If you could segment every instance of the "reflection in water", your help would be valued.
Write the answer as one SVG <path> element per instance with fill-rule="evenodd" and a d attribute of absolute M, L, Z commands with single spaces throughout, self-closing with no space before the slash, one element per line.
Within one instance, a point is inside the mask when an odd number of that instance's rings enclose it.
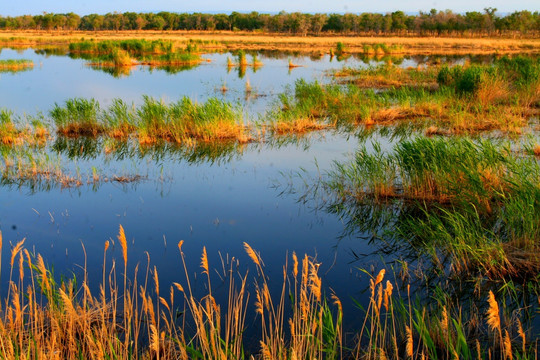
<path fill-rule="evenodd" d="M 72 164 L 64 164 L 60 155 L 51 153 L 43 146 L 16 147 L 1 145 L 0 150 L 2 157 L 0 164 L 0 185 L 9 189 L 27 189 L 30 194 L 50 191 L 56 189 L 77 188 L 83 185 L 89 185 L 95 192 L 104 183 L 112 182 L 125 185 L 130 183 L 134 184 L 146 179 L 148 176 L 135 173 L 129 173 L 124 171 L 105 174 L 95 166 L 90 166 L 81 168 Z M 97 158 L 98 155 L 89 155 L 93 150 L 95 154 L 99 153 L 95 147 L 100 144 L 80 139 L 75 146 L 79 147 L 81 153 L 86 153 L 88 157 Z M 74 147 L 70 151 L 75 152 Z"/>
<path fill-rule="evenodd" d="M 159 142 L 154 144 L 142 145 L 136 139 L 122 140 L 107 138 L 77 137 L 79 138 L 58 137 L 51 148 L 57 153 L 66 155 L 71 160 L 81 159 L 90 160 L 104 157 L 105 161 L 120 161 L 128 159 L 142 159 L 149 158 L 156 162 L 165 160 L 184 161 L 190 164 L 220 164 L 229 162 L 241 156 L 247 147 L 255 144 L 240 144 L 236 142 L 198 142 L 189 146 L 174 144 L 167 142 Z"/>
<path fill-rule="evenodd" d="M 352 246 L 350 251 L 356 262 L 361 264 L 367 259 L 379 256 L 399 275 L 402 284 L 412 284 L 414 297 L 434 311 L 441 304 L 459 306 L 465 319 L 474 318 L 485 311 L 487 293 L 491 291 L 498 294 L 498 298 L 505 303 L 504 312 L 506 316 L 513 316 L 516 312 L 534 332 L 540 325 L 537 316 L 540 294 L 540 286 L 535 272 L 510 274 L 494 276 L 484 267 L 476 263 L 474 257 L 467 259 L 456 259 L 461 253 L 454 250 L 438 237 L 445 233 L 463 241 L 463 233 L 468 234 L 465 245 L 493 260 L 493 266 L 507 266 L 496 262 L 496 256 L 488 251 L 484 253 L 483 245 L 494 252 L 496 247 L 491 248 L 490 244 L 504 244 L 516 228 L 508 230 L 505 218 L 494 209 L 476 216 L 483 229 L 477 240 L 474 228 L 456 229 L 451 214 L 466 218 L 470 214 L 456 203 L 435 201 L 428 199 L 404 197 L 398 193 L 380 197 L 370 186 L 375 186 L 365 179 L 351 180 L 351 174 L 347 172 L 348 166 L 356 169 L 361 174 L 373 165 L 372 172 L 376 173 L 376 167 L 385 162 L 384 158 L 376 157 L 380 164 L 373 164 L 368 159 L 366 169 L 357 164 L 363 160 L 357 158 L 350 164 L 336 164 L 334 170 L 317 177 L 311 177 L 302 173 L 291 177 L 282 194 L 296 193 L 298 200 L 313 209 L 337 216 L 345 224 L 342 233 L 337 238 L 339 243 L 342 239 L 357 238 L 359 249 L 367 242 L 375 250 L 370 253 L 363 253 Z M 396 171 L 396 186 L 403 186 L 408 173 Z M 347 181 L 358 181 L 357 187 L 369 189 L 356 193 L 347 187 Z M 517 259 L 512 259 L 511 254 L 505 260 L 513 266 L 519 266 L 518 261 L 528 256 L 522 252 Z M 485 331 L 485 324 L 477 324 L 475 331 Z M 426 161 L 431 161 L 423 152 L 417 155 Z M 363 147 L 361 153 L 371 152 L 367 147 Z M 380 147 L 374 146 L 376 155 L 380 153 Z M 511 198 L 510 192 L 504 195 Z M 531 207 L 530 212 L 537 211 Z"/>

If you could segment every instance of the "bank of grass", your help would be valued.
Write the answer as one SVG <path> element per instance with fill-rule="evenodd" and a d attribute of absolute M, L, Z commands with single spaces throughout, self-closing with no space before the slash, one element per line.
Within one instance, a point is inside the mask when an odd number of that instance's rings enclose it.
<path fill-rule="evenodd" d="M 354 162 L 337 165 L 326 184 L 337 199 L 350 199 L 349 206 L 366 203 L 386 203 L 416 209 L 416 215 L 396 223 L 389 231 L 410 242 L 416 248 L 437 260 L 441 253 L 451 258 L 451 267 L 455 273 L 472 274 L 493 279 L 510 278 L 535 278 L 540 270 L 540 248 L 538 242 L 540 234 L 540 188 L 537 183 L 540 176 L 540 165 L 535 157 L 518 156 L 507 146 L 497 145 L 488 140 L 476 141 L 460 138 L 418 138 L 397 144 L 390 153 L 383 152 L 377 144 L 372 152 L 363 149 L 357 151 Z"/>
<path fill-rule="evenodd" d="M 130 105 L 119 99 L 114 99 L 108 109 L 102 109 L 97 101 L 78 98 L 67 100 L 63 106 L 56 104 L 49 114 L 56 125 L 59 134 L 67 136 L 91 136 L 104 135 L 119 138 L 135 135 L 142 144 L 148 144 L 163 140 L 178 143 L 188 143 L 192 141 L 208 141 L 231 140 L 242 142 L 246 142 L 250 139 L 249 134 L 243 122 L 243 110 L 238 106 L 212 98 L 203 103 L 197 103 L 186 97 L 176 102 L 168 104 L 145 95 L 142 106 L 137 107 Z"/>
<path fill-rule="evenodd" d="M 71 359 L 250 359 L 372 359 L 429 358 L 433 359 L 466 358 L 511 358 L 533 359 L 537 349 L 536 337 L 529 333 L 520 311 L 509 322 L 505 311 L 500 312 L 501 294 L 486 290 L 481 297 L 482 308 L 465 312 L 448 297 L 438 296 L 432 304 L 423 305 L 412 297 L 409 290 L 402 291 L 397 280 L 385 280 L 385 269 L 370 277 L 369 302 L 365 310 L 365 321 L 356 328 L 355 335 L 347 343 L 341 326 L 345 315 L 340 299 L 323 283 L 316 260 L 307 256 L 300 258 L 294 253 L 287 261 L 280 279 L 268 278 L 260 255 L 245 242 L 244 248 L 258 275 L 252 279 L 235 258 L 223 264 L 226 303 L 218 303 L 207 251 L 203 248 L 198 282 L 204 282 L 205 295 L 196 295 L 193 269 L 188 269 L 182 241 L 178 242 L 179 256 L 179 281 L 160 286 L 159 270 L 148 263 L 136 267 L 132 276 L 127 275 L 130 260 L 127 235 L 121 225 L 117 240 L 106 241 L 103 248 L 103 264 L 100 274 L 92 274 L 92 268 L 83 267 L 83 275 L 79 278 L 58 280 L 48 268 L 42 256 L 24 249 L 24 239 L 13 246 L 9 255 L 9 289 L 4 296 L 0 332 L 1 338 L 0 357 L 4 359 L 24 358 Z M 249 325 L 255 333 L 255 343 L 246 344 L 245 333 Z M 88 279 L 101 278 L 97 294 L 90 289 L 96 287 Z M 271 293 L 269 283 L 278 281 L 279 293 Z M 488 328 L 488 332 L 479 337 L 478 328 Z M 119 253 L 119 259 L 114 259 L 113 251 Z M 468 322 L 476 317 L 475 325 Z"/>
<path fill-rule="evenodd" d="M 7 59 L 5 60 L 0 60 L 0 72 L 15 72 L 28 70 L 34 67 L 34 64 L 32 60 L 22 59 Z"/>
<path fill-rule="evenodd" d="M 406 86 L 409 87 L 419 87 L 436 90 L 437 84 L 437 78 L 440 68 L 435 66 L 425 67 L 420 66 L 416 67 L 403 68 L 398 66 L 394 66 L 390 63 L 385 65 L 374 67 L 369 67 L 365 69 L 347 67 L 340 70 L 335 71 L 332 75 L 337 78 L 347 78 L 343 83 L 351 83 L 361 88 L 372 88 L 379 89 L 398 88 Z"/>
<path fill-rule="evenodd" d="M 395 45 L 403 48 L 403 53 L 410 54 L 452 54 L 539 53 L 540 43 L 537 39 L 470 38 L 434 37 L 379 37 L 375 36 L 365 37 L 359 36 L 355 37 L 334 35 L 308 36 L 280 35 L 233 31 L 208 32 L 202 31 L 155 31 L 148 30 L 144 31 L 40 31 L 0 31 L 0 42 L 8 46 L 30 46 L 51 44 L 68 46 L 72 42 L 80 42 L 82 37 L 96 41 L 107 40 L 161 40 L 170 41 L 181 44 L 186 44 L 195 39 L 202 49 L 217 50 L 272 50 L 297 51 L 310 53 L 317 52 L 327 52 L 341 41 L 347 48 L 349 53 L 364 53 L 366 44 L 383 44 L 388 47 Z"/>
<path fill-rule="evenodd" d="M 529 118 L 539 113 L 540 97 L 540 60 L 530 58 L 518 57 L 498 59 L 493 65 L 474 65 L 447 67 L 423 67 L 419 69 L 401 69 L 391 65 L 385 65 L 375 68 L 353 70 L 347 69 L 337 75 L 349 75 L 353 78 L 345 85 L 324 85 L 317 82 L 309 83 L 303 80 L 296 81 L 295 88 L 281 95 L 279 104 L 275 108 L 272 115 L 276 124 L 305 123 L 307 118 L 310 122 L 337 125 L 363 125 L 386 124 L 402 120 L 431 119 L 434 125 L 433 133 L 461 134 L 497 130 L 509 133 L 519 133 L 528 123 Z"/>
<path fill-rule="evenodd" d="M 177 48 L 173 42 L 162 40 L 141 40 L 115 40 L 74 42 L 69 44 L 69 51 L 71 56 L 79 56 L 91 61 L 91 65 L 95 66 L 114 67 L 126 67 L 136 65 L 165 66 L 179 66 L 194 65 L 200 63 L 202 60 L 195 45 L 188 44 L 185 49 Z"/>

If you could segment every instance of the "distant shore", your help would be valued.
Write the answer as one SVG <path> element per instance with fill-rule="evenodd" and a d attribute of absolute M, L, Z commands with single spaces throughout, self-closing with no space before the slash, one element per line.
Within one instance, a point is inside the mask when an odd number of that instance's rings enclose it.
<path fill-rule="evenodd" d="M 364 53 L 366 45 L 376 44 L 395 45 L 400 46 L 399 53 L 410 55 L 447 54 L 489 54 L 540 53 L 540 38 L 502 38 L 441 37 L 353 36 L 335 35 L 313 36 L 301 36 L 244 32 L 222 31 L 217 32 L 203 31 L 154 31 L 148 30 L 134 31 L 50 31 L 27 30 L 23 31 L 0 31 L 0 45 L 17 47 L 36 46 L 67 46 L 70 42 L 91 39 L 99 40 L 140 39 L 162 39 L 182 43 L 197 41 L 201 50 L 206 51 L 255 50 L 296 51 L 318 53 L 329 53 L 340 41 L 345 47 L 347 53 L 353 54 Z"/>

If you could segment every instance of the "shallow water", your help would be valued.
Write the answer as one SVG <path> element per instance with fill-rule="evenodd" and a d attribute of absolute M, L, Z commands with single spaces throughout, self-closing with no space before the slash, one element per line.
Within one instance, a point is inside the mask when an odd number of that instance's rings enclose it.
<path fill-rule="evenodd" d="M 34 68 L 24 72 L 0 74 L 0 108 L 5 107 L 19 114 L 27 113 L 33 115 L 40 111 L 45 114 L 57 103 L 61 104 L 67 99 L 76 97 L 95 98 L 103 107 L 108 106 L 113 98 L 120 98 L 129 103 L 141 104 L 143 95 L 153 96 L 168 102 L 175 101 L 184 96 L 188 96 L 197 101 L 203 101 L 210 97 L 216 97 L 233 102 L 240 102 L 253 114 L 264 111 L 279 93 L 283 92 L 286 86 L 291 86 L 299 79 L 317 80 L 323 82 L 330 80 L 327 72 L 345 67 L 360 67 L 375 66 L 390 60 L 404 67 L 416 66 L 420 63 L 429 62 L 431 58 L 422 56 L 402 58 L 381 58 L 349 57 L 341 59 L 327 55 L 317 58 L 299 55 L 276 53 L 262 53 L 257 56 L 264 65 L 258 68 L 247 67 L 244 74 L 239 68 L 227 68 L 227 57 L 236 60 L 235 55 L 228 53 L 210 53 L 202 56 L 210 62 L 203 61 L 200 65 L 188 69 L 176 68 L 166 70 L 144 66 L 136 66 L 127 70 L 128 73 L 113 74 L 103 71 L 108 69 L 91 67 L 85 59 L 73 59 L 67 56 L 46 55 L 46 52 L 30 49 L 22 50 L 2 49 L 0 59 L 31 59 L 34 63 Z M 448 58 L 443 56 L 442 61 L 462 62 L 469 57 Z M 245 91 L 247 80 L 253 89 L 247 97 Z M 288 70 L 289 60 L 301 67 Z M 247 55 L 248 62 L 252 60 L 252 55 Z M 472 58 L 476 61 L 488 61 L 483 59 Z M 227 88 L 226 92 L 221 91 L 223 87 Z"/>
<path fill-rule="evenodd" d="M 399 258 L 400 254 L 377 252 L 381 245 L 369 243 L 370 235 L 348 229 L 339 216 L 320 209 L 310 202 L 304 205 L 300 193 L 285 191 L 290 175 L 302 169 L 303 177 L 314 178 L 331 168 L 333 161 L 342 161 L 351 157 L 361 140 L 351 134 L 321 132 L 299 140 L 233 146 L 227 149 L 192 151 L 170 149 L 142 152 L 136 149 L 122 155 L 105 153 L 103 143 L 71 143 L 71 157 L 66 145 L 58 143 L 37 151 L 47 154 L 70 174 L 91 173 L 93 168 L 108 176 L 130 174 L 143 175 L 143 179 L 133 183 L 106 182 L 97 186 L 85 184 L 76 188 L 18 186 L 6 183 L 0 190 L 0 225 L 5 245 L 26 238 L 25 247 L 41 254 L 57 275 L 81 274 L 80 267 L 88 264 L 91 289 L 96 290 L 100 281 L 104 242 L 116 239 L 120 223 L 125 228 L 129 243 L 129 275 L 139 261 L 144 268 L 148 251 L 152 266 L 157 266 L 164 291 L 174 281 L 182 282 L 183 276 L 177 243 L 183 239 L 190 273 L 200 275 L 200 258 L 203 246 L 207 249 L 213 274 L 219 285 L 222 263 L 233 257 L 240 259 L 240 272 L 250 269 L 253 277 L 256 273 L 243 248 L 243 242 L 249 243 L 263 258 L 274 292 L 280 293 L 282 267 L 293 252 L 313 256 L 321 265 L 320 272 L 326 287 L 331 287 L 342 300 L 349 324 L 358 324 L 362 316 L 350 299 L 365 301 L 369 278 L 360 268 L 376 271 Z M 324 56 L 319 59 L 291 55 L 292 62 L 303 66 L 288 71 L 288 55 L 278 58 L 261 54 L 258 58 L 265 64 L 259 69 L 247 68 L 245 75 L 226 67 L 228 54 L 204 54 L 210 61 L 193 68 L 173 73 L 141 66 L 133 68 L 130 74 L 116 77 L 87 65 L 86 61 L 65 56 L 47 56 L 30 49 L 22 51 L 3 49 L 0 58 L 26 58 L 34 61 L 35 68 L 26 72 L 0 74 L 0 105 L 20 114 L 47 113 L 53 105 L 74 97 L 94 97 L 105 107 L 116 97 L 139 105 L 144 94 L 172 102 L 185 95 L 201 101 L 213 96 L 244 104 L 250 112 L 259 113 L 268 108 L 277 95 L 300 78 L 328 82 L 327 71 L 345 66 L 373 66 L 379 62 L 352 57 L 341 61 Z M 402 59 L 401 66 L 415 66 L 426 58 Z M 109 251 L 109 264 L 112 256 L 120 261 L 122 251 L 117 247 Z M 7 288 L 8 266 L 2 268 L 2 290 Z M 9 246 L 4 245 L 2 263 L 9 264 Z M 253 95 L 246 99 L 245 84 L 248 79 L 253 89 Z M 384 143 L 398 141 L 390 136 L 378 138 Z M 225 93 L 219 89 L 224 85 L 229 89 Z M 78 157 L 89 148 L 96 149 Z M 302 178 L 292 178 L 301 184 Z"/>

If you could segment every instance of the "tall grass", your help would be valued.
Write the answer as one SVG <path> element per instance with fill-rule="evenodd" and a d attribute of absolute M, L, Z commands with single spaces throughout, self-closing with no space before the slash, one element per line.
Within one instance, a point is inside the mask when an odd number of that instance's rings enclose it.
<path fill-rule="evenodd" d="M 4 60 L 0 60 L 0 72 L 11 72 L 22 71 L 30 69 L 34 67 L 34 64 L 32 60 L 22 59 L 8 59 Z"/>
<path fill-rule="evenodd" d="M 38 118 L 26 117 L 26 125 L 20 117 L 15 116 L 13 112 L 4 108 L 0 108 L 0 144 L 5 145 L 39 145 L 44 143 L 48 138 L 49 133 L 42 121 Z M 27 123 L 29 119 L 31 124 Z"/>
<path fill-rule="evenodd" d="M 65 101 L 64 106 L 55 103 L 54 108 L 50 111 L 50 115 L 54 122 L 59 133 L 64 135 L 71 136 L 81 135 L 90 136 L 95 136 L 106 131 L 101 121 L 101 109 L 99 104 L 95 99 L 73 98 Z"/>
<path fill-rule="evenodd" d="M 201 298 L 195 296 L 182 247 L 183 241 L 179 241 L 180 265 L 186 279 L 183 285 L 175 281 L 166 292 L 160 284 L 158 270 L 147 263 L 143 278 L 139 280 L 137 267 L 128 284 L 127 270 L 129 261 L 127 236 L 121 225 L 118 240 L 123 271 L 117 271 L 114 260 L 108 262 L 111 242 L 104 243 L 102 279 L 97 296 L 91 292 L 86 269 L 79 288 L 73 279 L 58 283 L 40 255 L 34 256 L 24 248 L 24 239 L 11 250 L 9 292 L 4 303 L 0 331 L 2 338 L 0 357 L 5 359 L 20 358 L 36 359 L 43 358 L 62 359 L 66 358 L 165 359 L 245 359 L 243 336 L 249 300 L 248 275 L 237 274 L 237 260 L 231 261 L 226 275 L 228 299 L 226 304 L 218 304 L 212 290 L 211 269 L 205 248 L 201 258 L 201 271 L 207 282 L 207 294 Z M 275 304 L 265 282 L 263 286 L 256 285 L 257 309 L 264 335 L 261 339 L 260 351 L 264 356 L 278 352 L 287 357 L 318 356 L 326 352 L 328 359 L 338 357 L 340 314 L 335 324 L 329 307 L 322 302 L 320 280 L 315 264 L 305 256 L 299 271 L 297 261 L 292 274 L 295 282 L 294 309 L 289 319 L 285 319 L 287 295 L 283 292 Z M 260 271 L 264 271 L 257 254 L 246 244 L 246 250 Z M 183 320 L 177 320 L 176 311 L 183 308 L 186 312 Z M 289 323 L 291 327 L 290 338 L 286 338 L 284 328 Z M 283 284 L 284 291 L 288 283 L 285 277 Z"/>
<path fill-rule="evenodd" d="M 280 100 L 271 115 L 279 122 L 283 119 L 302 122 L 315 117 L 330 121 L 333 125 L 354 125 L 359 124 L 370 125 L 401 121 L 406 121 L 429 118 L 435 126 L 429 133 L 456 134 L 498 130 L 510 133 L 520 133 L 522 128 L 528 126 L 528 119 L 538 113 L 538 104 L 540 100 L 539 79 L 535 75 L 539 68 L 537 60 L 524 58 L 498 60 L 492 65 L 456 66 L 451 68 L 445 67 L 427 67 L 404 70 L 391 65 L 359 70 L 346 69 L 334 75 L 339 76 L 349 76 L 344 85 L 323 85 L 316 82 L 310 83 L 300 80 L 296 82 L 294 91 L 286 92 L 280 95 Z M 378 91 L 385 87 L 387 91 Z"/>
<path fill-rule="evenodd" d="M 386 153 L 376 144 L 372 153 L 365 148 L 358 151 L 354 161 L 349 164 L 337 164 L 326 184 L 338 200 L 350 198 L 359 203 L 389 201 L 419 210 L 416 215 L 393 224 L 391 231 L 434 256 L 440 248 L 451 257 L 453 270 L 460 272 L 479 274 L 496 279 L 508 277 L 533 277 L 540 269 L 539 247 L 536 240 L 540 234 L 540 227 L 536 220 L 540 214 L 540 191 L 536 182 L 540 174 L 540 166 L 535 158 L 518 157 L 507 147 L 490 142 L 456 138 L 444 139 L 419 138 L 397 144 L 391 153 Z"/>
<path fill-rule="evenodd" d="M 171 52 L 174 50 L 174 45 L 171 41 L 159 40 L 129 39 L 131 40 L 116 40 L 94 41 L 89 41 L 73 42 L 69 44 L 69 51 L 73 53 L 104 54 L 108 54 L 117 49 L 121 49 L 133 56 L 140 56 L 150 54 L 163 54 Z"/>
<path fill-rule="evenodd" d="M 444 296 L 436 298 L 434 305 L 423 305 L 414 299 L 408 287 L 404 294 L 396 281 L 385 280 L 385 269 L 370 279 L 369 301 L 364 322 L 356 328 L 356 337 L 349 344 L 344 341 L 342 332 L 343 310 L 340 299 L 333 293 L 328 296 L 318 271 L 320 265 L 307 256 L 299 258 L 293 252 L 290 265 L 285 264 L 279 294 L 271 293 L 268 278 L 260 255 L 244 242 L 245 251 L 257 270 L 252 290 L 247 273 L 239 273 L 237 259 L 226 262 L 224 283 L 228 295 L 224 303 L 218 303 L 211 277 L 212 270 L 206 249 L 202 251 L 200 270 L 205 289 L 205 295 L 196 295 L 192 270 L 188 269 L 182 241 L 178 243 L 180 272 L 185 281 L 161 284 L 158 269 L 150 265 L 150 257 L 139 272 L 139 264 L 131 277 L 127 273 L 129 259 L 128 236 L 121 225 L 117 241 L 105 241 L 103 248 L 103 262 L 97 294 L 90 289 L 96 286 L 90 283 L 92 269 L 85 266 L 80 280 L 70 279 L 58 281 L 41 255 L 32 253 L 25 249 L 23 240 L 13 246 L 9 255 L 9 290 L 3 301 L 3 312 L 0 318 L 0 358 L 97 359 L 247 359 L 253 357 L 267 359 L 426 358 L 483 358 L 489 353 L 492 358 L 533 358 L 537 348 L 533 335 L 525 333 L 522 321 L 509 322 L 499 310 L 500 296 L 490 291 L 483 296 L 484 309 L 468 314 L 477 317 L 477 325 L 469 326 L 459 307 Z M 245 342 L 248 313 L 255 315 L 252 326 L 260 331 L 259 342 L 255 347 Z M 474 336 L 476 327 L 482 323 L 491 330 L 484 337 Z M 111 252 L 115 243 L 120 253 L 118 266 Z M 258 349 L 250 356 L 245 347 Z M 177 319 L 177 311 L 183 311 L 182 319 Z"/>
<path fill-rule="evenodd" d="M 249 141 L 249 136 L 243 123 L 243 110 L 238 106 L 212 98 L 201 104 L 194 102 L 189 98 L 185 97 L 175 103 L 167 104 L 148 96 L 144 96 L 142 105 L 138 107 L 128 105 L 120 99 L 114 99 L 108 109 L 102 109 L 97 101 L 78 98 L 67 100 L 63 106 L 56 104 L 50 114 L 56 125 L 58 133 L 67 136 L 94 136 L 105 133 L 114 137 L 126 137 L 134 133 L 142 143 L 151 143 L 161 140 L 181 143 L 192 140 L 211 141 L 229 139 L 244 142 Z"/>

